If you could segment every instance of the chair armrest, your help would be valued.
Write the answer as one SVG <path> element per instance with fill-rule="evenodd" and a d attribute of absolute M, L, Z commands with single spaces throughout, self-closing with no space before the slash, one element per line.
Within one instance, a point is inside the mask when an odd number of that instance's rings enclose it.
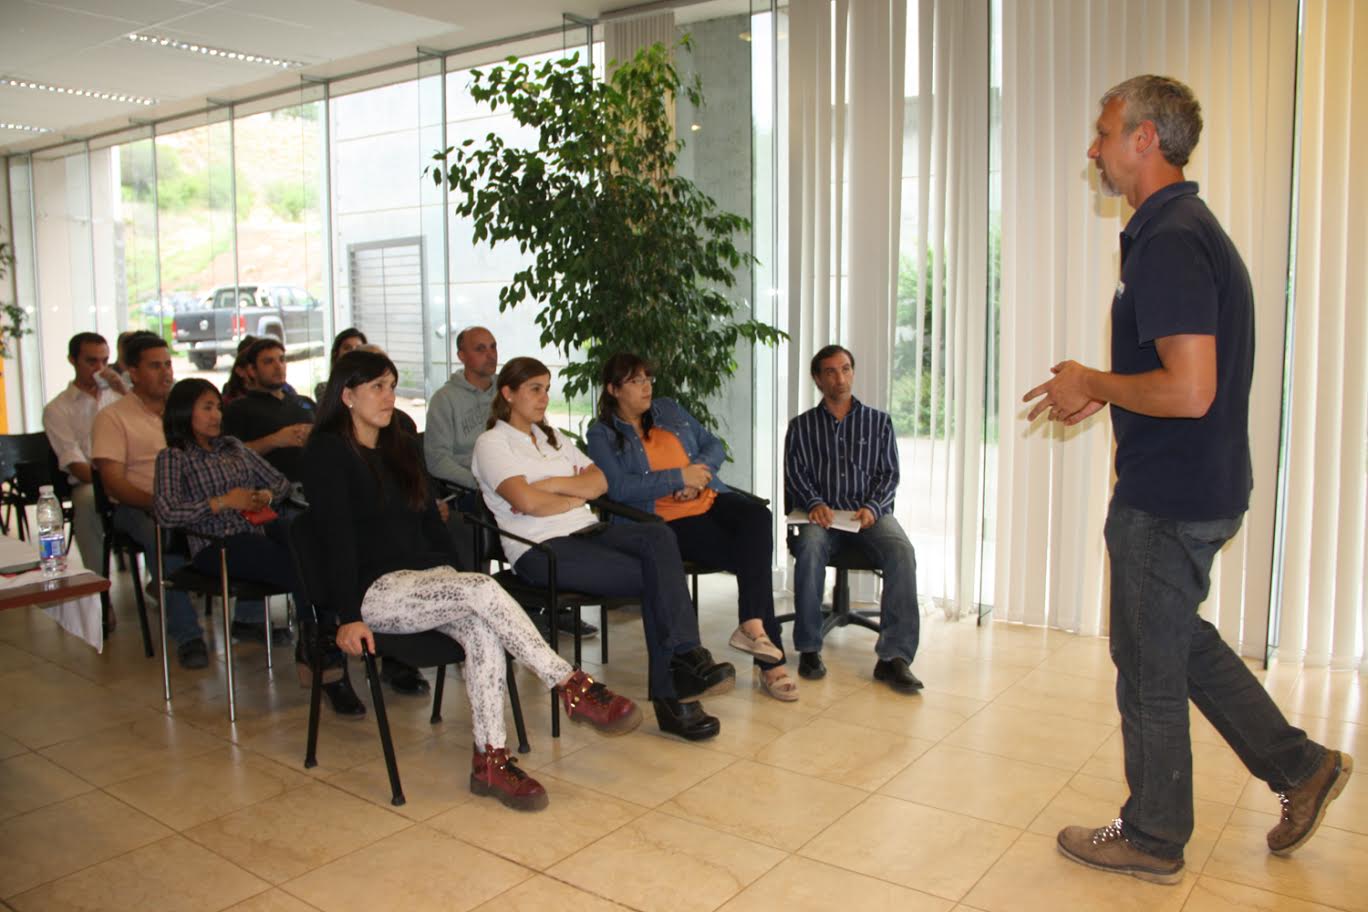
<path fill-rule="evenodd" d="M 533 549 L 545 554 L 554 562 L 554 551 L 547 545 L 502 529 L 494 522 L 469 512 L 461 512 L 462 520 L 484 528 L 504 537 L 517 541 L 528 546 Z"/>
<path fill-rule="evenodd" d="M 590 507 L 601 513 L 628 519 L 635 522 L 664 522 L 663 518 L 655 513 L 638 510 L 616 501 L 611 500 L 605 497 L 599 497 L 588 502 Z"/>
<path fill-rule="evenodd" d="M 770 500 L 759 496 L 751 492 L 734 486 L 728 485 L 728 489 L 731 493 L 736 494 L 756 504 L 768 507 L 770 504 Z"/>

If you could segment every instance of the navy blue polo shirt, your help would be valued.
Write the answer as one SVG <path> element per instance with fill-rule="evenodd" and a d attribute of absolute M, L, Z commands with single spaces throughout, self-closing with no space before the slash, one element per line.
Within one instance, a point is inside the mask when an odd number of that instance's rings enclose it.
<path fill-rule="evenodd" d="M 1253 482 L 1248 435 L 1248 411 L 1254 359 L 1254 314 L 1251 282 L 1238 250 L 1198 194 L 1196 182 L 1179 182 L 1153 193 L 1135 212 L 1121 235 L 1121 280 L 1114 295 L 1112 313 L 1112 371 L 1118 374 L 1140 374 L 1162 367 L 1154 340 L 1179 333 L 1216 336 L 1217 390 L 1208 414 L 1197 419 L 1149 417 L 1111 405 L 1116 442 L 1116 497 L 1125 504 L 1162 517 L 1195 521 L 1237 517 L 1246 511 Z"/>

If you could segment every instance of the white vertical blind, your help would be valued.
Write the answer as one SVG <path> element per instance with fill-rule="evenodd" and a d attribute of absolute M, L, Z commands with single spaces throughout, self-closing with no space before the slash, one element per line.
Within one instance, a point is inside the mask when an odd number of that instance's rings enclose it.
<path fill-rule="evenodd" d="M 918 566 L 940 568 L 940 577 L 928 587 L 954 607 L 973 596 L 979 550 L 987 278 L 989 22 L 987 1 L 907 0 L 794 0 L 790 7 L 789 288 L 788 400 L 791 414 L 813 406 L 817 398 L 806 367 L 813 352 L 826 342 L 842 342 L 857 354 L 856 395 L 875 408 L 890 408 L 900 253 L 919 267 L 930 259 L 933 274 L 919 277 L 919 294 L 929 299 L 932 326 L 919 343 L 931 346 L 932 435 L 926 446 L 911 448 L 925 459 L 903 458 L 904 487 L 913 474 L 925 476 L 917 487 L 942 501 L 932 506 L 900 496 L 897 509 L 906 526 L 911 512 L 926 511 L 945 518 L 930 537 L 940 552 Z M 903 238 L 902 168 L 909 161 L 916 167 L 915 238 Z M 904 113 L 910 106 L 917 120 L 916 149 L 905 149 Z M 908 32 L 917 35 L 909 65 Z M 905 78 L 908 65 L 916 67 L 915 80 Z"/>
<path fill-rule="evenodd" d="M 934 504 L 901 497 L 898 512 L 919 547 L 919 589 L 940 599 L 947 613 L 954 614 L 973 606 L 982 522 L 982 462 L 987 316 L 989 61 L 989 3 L 921 0 L 915 4 L 915 81 L 909 80 L 907 103 L 916 116 L 915 148 L 905 150 L 917 183 L 911 236 L 901 240 L 907 263 L 918 272 L 912 325 L 900 329 L 915 330 L 913 424 L 918 430 L 903 448 L 903 490 L 928 492 Z M 922 391 L 928 404 L 923 416 Z"/>
<path fill-rule="evenodd" d="M 1123 79 L 1151 71 L 1189 83 L 1204 107 L 1205 128 L 1187 171 L 1244 256 L 1255 288 L 1257 347 L 1250 430 L 1256 487 L 1243 530 L 1220 556 L 1205 613 L 1244 654 L 1263 655 L 1268 617 L 1282 367 L 1291 170 L 1291 145 L 1297 9 L 1293 0 L 1022 0 L 1004 4 L 1003 269 L 1001 400 L 1003 404 L 999 472 L 996 613 L 1000 617 L 1091 633 L 1105 632 L 1106 564 L 1102 528 L 1111 486 L 1112 438 L 1105 413 L 1073 429 L 1025 424 L 1019 396 L 1048 376 L 1048 366 L 1068 357 L 1100 368 L 1109 365 L 1109 304 L 1119 269 L 1117 237 L 1131 213 L 1123 202 L 1098 197 L 1095 174 L 1086 156 L 1101 93 Z"/>
<path fill-rule="evenodd" d="M 1368 147 L 1368 7 L 1354 0 L 1305 0 L 1301 75 L 1301 143 L 1297 189 L 1298 203 L 1284 572 L 1278 640 L 1280 658 L 1336 667 L 1368 667 L 1364 655 L 1366 554 L 1364 529 L 1368 519 L 1368 356 L 1368 186 L 1362 150 Z"/>

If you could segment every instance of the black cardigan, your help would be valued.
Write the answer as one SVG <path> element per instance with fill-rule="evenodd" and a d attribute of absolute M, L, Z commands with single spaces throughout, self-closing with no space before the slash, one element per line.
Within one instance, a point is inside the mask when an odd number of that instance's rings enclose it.
<path fill-rule="evenodd" d="M 311 435 L 303 453 L 303 483 L 313 522 L 327 555 L 327 581 L 326 606 L 336 612 L 342 624 L 361 620 L 360 606 L 365 592 L 374 581 L 389 572 L 402 569 L 428 569 L 445 564 L 460 567 L 452 538 L 441 521 L 431 497 L 424 510 L 414 510 L 406 502 L 398 483 L 384 468 L 378 452 L 356 446 L 334 433 L 316 432 Z"/>

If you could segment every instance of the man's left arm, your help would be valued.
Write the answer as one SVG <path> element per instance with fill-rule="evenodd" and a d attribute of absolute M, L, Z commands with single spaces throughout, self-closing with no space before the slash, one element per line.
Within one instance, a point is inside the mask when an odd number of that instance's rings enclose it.
<path fill-rule="evenodd" d="M 880 418 L 875 449 L 870 455 L 871 463 L 869 470 L 870 483 L 861 508 L 870 512 L 870 522 L 861 524 L 866 527 L 883 516 L 892 512 L 900 475 L 896 438 L 890 416 L 883 414 Z"/>

